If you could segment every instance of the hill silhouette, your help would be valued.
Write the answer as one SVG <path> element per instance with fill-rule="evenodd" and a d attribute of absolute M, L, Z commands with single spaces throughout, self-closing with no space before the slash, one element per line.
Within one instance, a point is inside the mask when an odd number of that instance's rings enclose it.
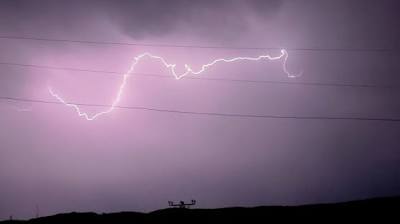
<path fill-rule="evenodd" d="M 189 209 L 171 208 L 154 211 L 149 213 L 131 212 L 125 212 L 105 214 L 87 213 L 69 213 L 37 218 L 23 221 L 24 220 L 2 221 L 0 224 L 25 223 L 30 224 L 76 224 L 80 223 L 85 224 L 101 224 L 150 223 L 154 224 L 161 223 L 264 223 L 295 222 L 319 222 L 317 223 L 344 222 L 353 221 L 359 223 L 362 221 L 369 222 L 384 223 L 400 223 L 400 197 L 390 197 L 331 204 L 321 204 L 297 206 L 264 206 L 248 208 L 244 207 L 237 207 L 213 209 Z"/>

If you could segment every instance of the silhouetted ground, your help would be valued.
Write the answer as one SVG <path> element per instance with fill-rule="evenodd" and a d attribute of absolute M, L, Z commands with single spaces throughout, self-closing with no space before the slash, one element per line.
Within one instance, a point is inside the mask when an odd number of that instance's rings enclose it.
<path fill-rule="evenodd" d="M 383 223 L 400 223 L 400 197 L 392 197 L 332 204 L 307 205 L 303 206 L 266 206 L 250 208 L 235 207 L 233 208 L 209 209 L 167 209 L 159 210 L 149 213 L 126 212 L 106 214 L 86 213 L 70 213 L 38 218 L 25 221 L 6 221 L 0 222 L 0 224 L 13 223 L 54 224 L 91 224 L 98 223 L 102 224 L 147 223 L 151 224 L 164 223 L 263 223 L 298 222 L 329 223 L 333 222 L 338 223 L 346 223 L 350 221 L 358 223 L 362 222 Z"/>

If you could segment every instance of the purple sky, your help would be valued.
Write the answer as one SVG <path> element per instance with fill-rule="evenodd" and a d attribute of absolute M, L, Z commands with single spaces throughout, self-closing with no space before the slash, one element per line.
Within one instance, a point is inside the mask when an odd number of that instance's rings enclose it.
<path fill-rule="evenodd" d="M 118 109 L 94 121 L 83 120 L 70 108 L 61 105 L 9 102 L 2 100 L 0 105 L 0 220 L 13 216 L 17 218 L 34 218 L 38 205 L 40 215 L 77 211 L 114 212 L 124 210 L 149 211 L 166 207 L 168 200 L 197 200 L 199 207 L 251 206 L 274 204 L 296 204 L 330 202 L 400 194 L 400 122 L 236 118 L 188 115 Z M 20 36 L 97 41 L 217 46 L 297 48 L 377 48 L 400 49 L 400 5 L 397 0 L 329 1 L 314 0 L 192 1 L 177 0 L 99 1 L 1 0 L 0 5 L 0 36 Z M 128 82 L 120 106 L 139 106 L 188 111 L 296 116 L 371 117 L 400 118 L 400 88 L 366 88 L 300 85 L 262 84 L 185 79 L 179 80 L 134 75 Z M 285 75 L 279 62 L 222 64 L 214 67 L 199 77 L 302 82 L 344 83 L 400 86 L 400 68 L 398 52 L 289 51 L 288 69 L 293 72 L 304 71 L 303 76 L 292 80 Z M 146 51 L 162 56 L 183 70 L 185 63 L 196 68 L 218 57 L 255 56 L 265 54 L 280 55 L 278 50 L 236 50 L 104 45 L 7 39 L 0 39 L 0 62 L 6 62 L 126 72 L 134 56 Z M 82 103 L 111 104 L 122 77 L 98 73 L 50 70 L 1 65 L 0 95 L 54 101 L 46 88 L 50 86 L 68 100 Z M 137 72 L 162 74 L 172 77 L 160 64 L 147 61 L 139 65 Z M 97 112 L 103 108 L 83 108 L 88 112 Z"/>

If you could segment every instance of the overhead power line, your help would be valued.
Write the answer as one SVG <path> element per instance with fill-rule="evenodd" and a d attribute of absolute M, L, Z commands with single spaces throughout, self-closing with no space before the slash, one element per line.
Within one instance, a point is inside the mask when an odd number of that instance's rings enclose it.
<path fill-rule="evenodd" d="M 252 114 L 230 113 L 208 112 L 186 111 L 180 110 L 162 109 L 150 107 L 128 106 L 114 106 L 119 109 L 138 110 L 149 111 L 164 113 L 184 114 L 189 115 L 208 116 L 223 117 L 246 118 L 274 119 L 285 119 L 308 120 L 341 120 L 364 121 L 369 121 L 392 122 L 400 122 L 400 118 L 390 118 L 368 117 L 342 117 L 320 116 L 297 116 L 275 115 L 264 115 Z M 56 101 L 51 101 L 36 99 L 20 98 L 14 97 L 0 96 L 0 99 L 8 101 L 12 101 L 33 103 L 54 104 L 64 105 L 63 103 Z M 109 107 L 112 105 L 98 104 L 79 103 L 71 102 L 67 103 L 80 106 L 97 107 Z"/>
<path fill-rule="evenodd" d="M 279 50 L 283 48 L 277 47 L 249 47 L 227 46 L 217 46 L 195 45 L 171 44 L 142 43 L 123 42 L 111 41 L 97 41 L 87 40 L 65 39 L 37 37 L 21 36 L 1 35 L 0 39 L 25 40 L 37 41 L 58 42 L 72 43 L 85 44 L 108 45 L 134 46 L 156 47 L 169 48 L 187 48 L 210 49 L 215 49 L 238 50 Z M 286 50 L 295 51 L 323 51 L 330 52 L 328 51 L 337 52 L 392 52 L 400 49 L 388 48 L 286 48 Z"/>
<path fill-rule="evenodd" d="M 315 82 L 304 82 L 278 81 L 258 80 L 240 79 L 218 78 L 212 78 L 196 77 L 190 76 L 192 77 L 185 77 L 185 79 L 200 80 L 210 81 L 231 82 L 245 83 L 258 84 L 270 84 L 293 85 L 302 85 L 321 86 L 344 87 L 369 88 L 398 88 L 398 86 L 390 85 L 381 85 L 365 84 L 343 83 L 337 83 Z M 63 70 L 67 71 L 80 72 L 85 72 L 98 73 L 116 76 L 123 76 L 124 72 L 101 70 L 87 69 L 79 68 L 65 67 L 42 65 L 32 64 L 18 63 L 4 62 L 0 62 L 0 65 L 16 66 L 21 67 L 26 67 L 38 69 Z M 147 76 L 159 78 L 165 78 L 174 79 L 174 77 L 165 75 L 150 73 L 132 73 L 132 76 Z"/>

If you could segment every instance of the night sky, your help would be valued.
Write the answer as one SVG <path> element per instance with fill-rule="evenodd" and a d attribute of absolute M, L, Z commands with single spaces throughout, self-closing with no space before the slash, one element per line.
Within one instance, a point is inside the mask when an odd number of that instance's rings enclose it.
<path fill-rule="evenodd" d="M 183 72 L 185 63 L 196 69 L 217 58 L 230 58 L 240 56 L 279 55 L 282 48 L 288 51 L 287 69 L 294 73 L 303 72 L 299 78 L 289 78 L 283 71 L 281 61 L 243 62 L 216 65 L 200 75 L 176 80 L 159 62 L 143 60 L 127 83 L 118 106 L 139 107 L 196 112 L 293 117 L 332 117 L 400 119 L 400 3 L 396 0 L 245 0 L 196 1 L 192 0 L 112 0 L 106 1 L 0 0 L 0 99 L 0 153 L 0 221 L 11 215 L 16 218 L 28 218 L 72 211 L 116 212 L 121 211 L 150 211 L 167 207 L 169 201 L 196 199 L 200 208 L 210 208 L 234 206 L 281 205 L 335 202 L 400 194 L 400 121 L 355 120 L 235 117 L 171 113 L 145 110 L 117 109 L 93 121 L 79 117 L 73 109 L 60 104 L 44 103 L 58 101 L 48 91 L 49 86 L 70 103 L 111 105 L 122 80 L 122 74 L 128 70 L 135 56 L 147 51 L 163 57 Z M 15 64 L 94 70 L 98 72 L 19 66 Z M 82 106 L 83 111 L 93 114 L 108 108 Z M 4 97 L 39 100 L 43 103 L 4 100 Z M 65 41 L 50 41 L 51 39 L 91 41 L 104 43 L 88 43 Z M 20 37 L 49 39 L 45 41 L 26 39 Z M 240 82 L 231 80 L 254 80 L 259 82 Z M 99 71 L 112 71 L 118 73 L 104 73 Z M 114 43 L 136 43 L 131 45 Z"/>

